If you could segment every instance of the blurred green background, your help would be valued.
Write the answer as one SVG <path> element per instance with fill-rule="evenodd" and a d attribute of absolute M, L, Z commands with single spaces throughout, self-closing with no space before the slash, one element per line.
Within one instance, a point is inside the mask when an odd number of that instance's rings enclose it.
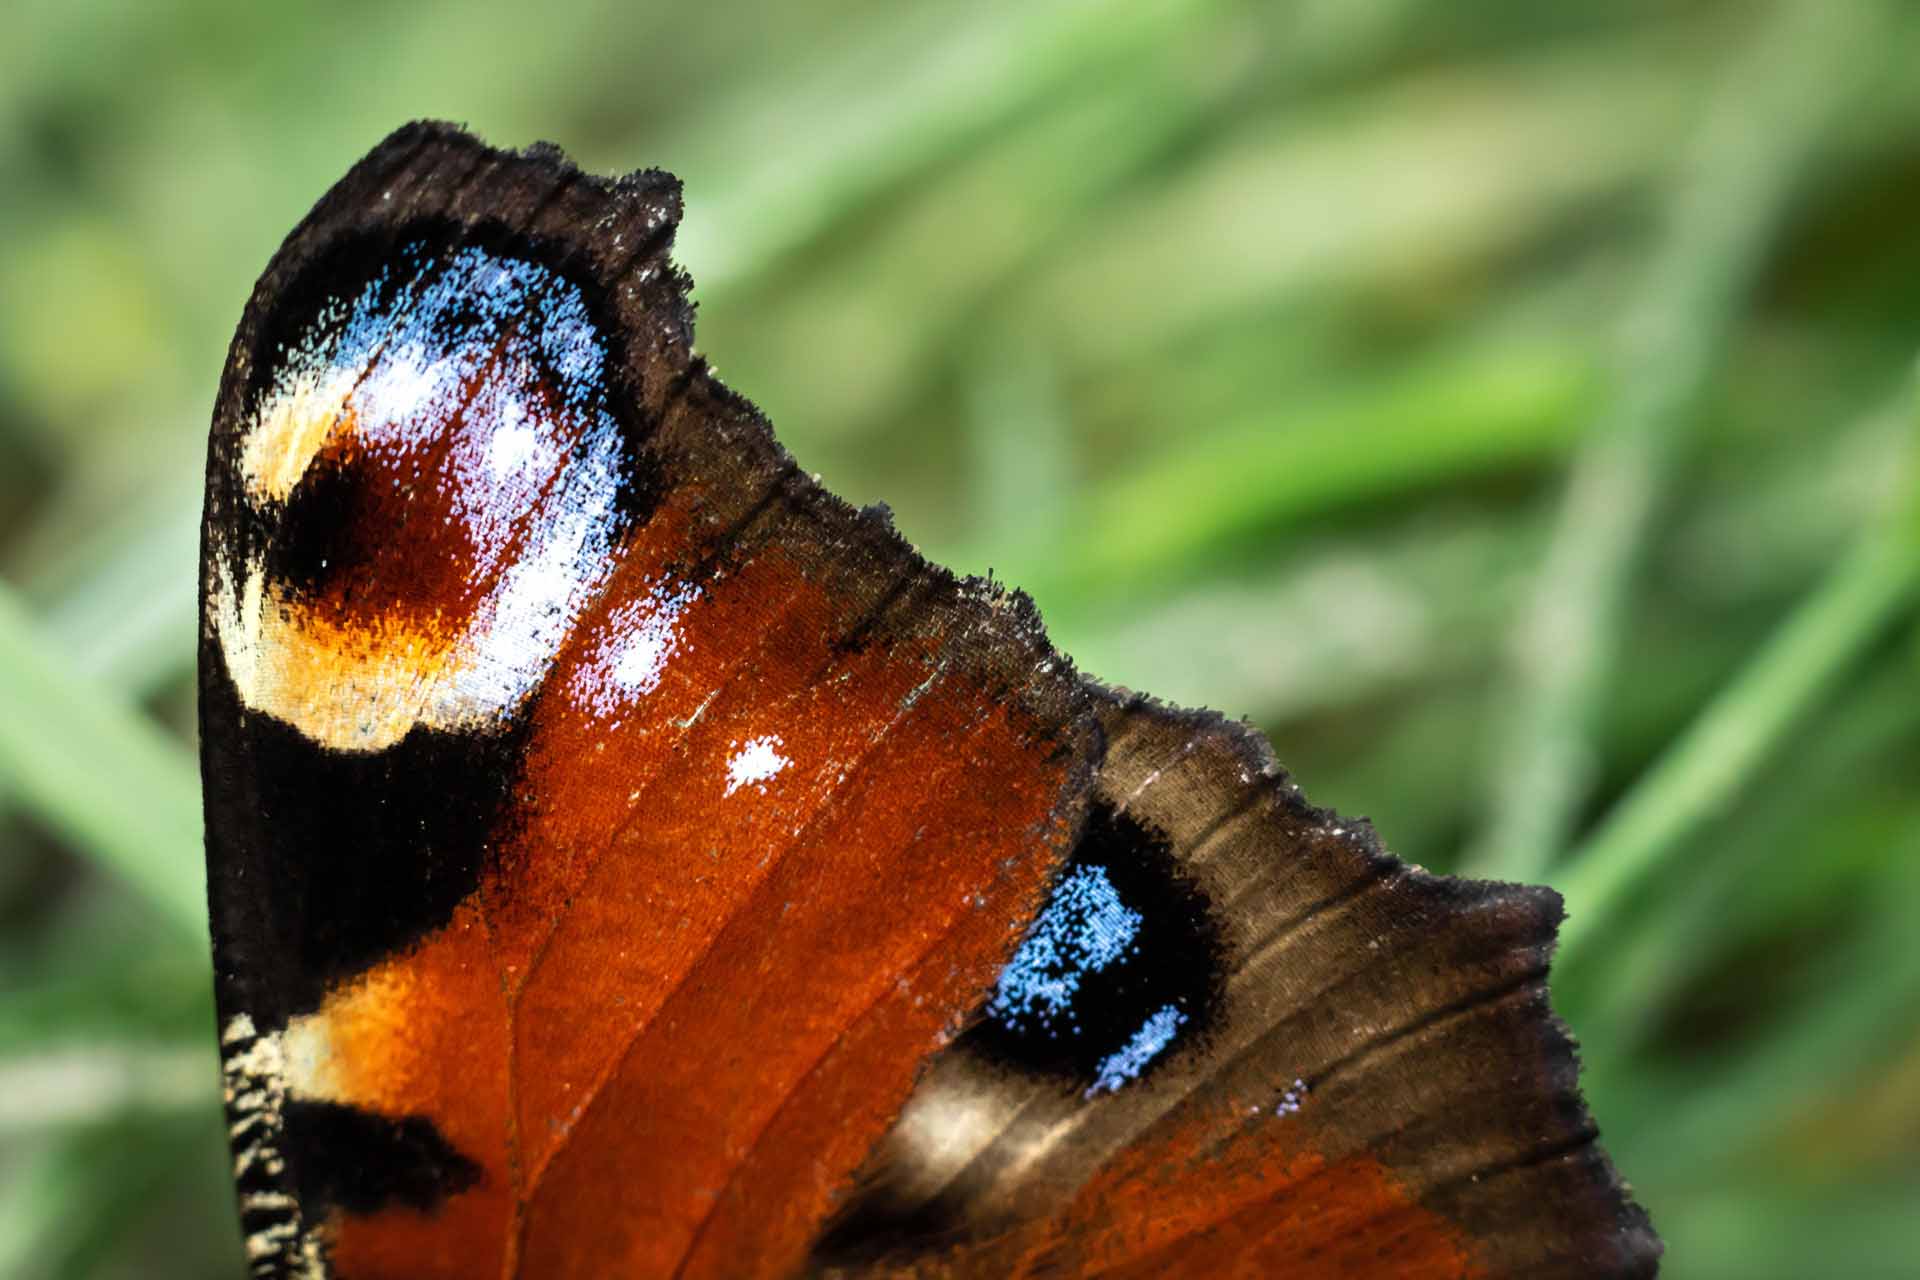
<path fill-rule="evenodd" d="M 312 200 L 391 127 L 423 114 L 465 121 L 499 144 L 555 139 L 589 169 L 672 168 L 689 193 L 679 256 L 698 282 L 701 349 L 772 417 L 799 460 L 854 502 L 885 500 L 930 556 L 1029 588 L 1061 646 L 1102 677 L 1256 719 L 1317 802 L 1372 817 L 1397 852 L 1435 868 L 1554 882 L 1570 901 L 1556 1000 L 1586 1044 L 1587 1089 L 1613 1154 L 1668 1240 L 1670 1277 L 1920 1276 L 1920 636 L 1915 625 L 1912 369 L 1920 334 L 1920 11 L 1905 0 L 1396 0 L 738 4 L 244 5 L 14 0 L 0 46 L 0 1276 L 237 1277 L 209 999 L 192 735 L 195 542 L 204 431 L 227 340 L 255 274 Z"/>

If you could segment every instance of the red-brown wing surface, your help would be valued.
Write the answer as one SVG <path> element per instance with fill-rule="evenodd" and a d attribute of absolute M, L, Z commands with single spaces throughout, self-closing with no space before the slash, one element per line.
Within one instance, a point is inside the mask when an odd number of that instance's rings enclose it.
<path fill-rule="evenodd" d="M 1427 878 L 1297 799 L 1246 731 L 1110 695 L 1053 654 L 1025 600 L 925 564 L 879 516 L 853 511 L 797 470 L 758 415 L 693 356 L 686 280 L 667 259 L 680 196 L 667 174 L 591 179 L 550 149 L 499 153 L 444 125 L 396 132 L 325 197 L 268 266 L 237 332 L 214 416 L 203 544 L 202 729 L 217 984 L 240 1210 L 255 1275 L 341 1277 L 780 1275 L 820 1271 L 1212 1273 L 1237 1267 L 1331 1275 L 1643 1274 L 1658 1248 L 1597 1148 L 1543 990 L 1552 896 Z"/>

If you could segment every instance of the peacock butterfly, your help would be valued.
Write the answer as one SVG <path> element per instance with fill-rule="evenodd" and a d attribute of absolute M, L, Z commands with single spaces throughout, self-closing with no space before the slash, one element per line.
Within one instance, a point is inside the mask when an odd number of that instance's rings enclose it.
<path fill-rule="evenodd" d="M 1438 878 L 1388 856 L 1367 826 L 1310 806 L 1248 727 L 1098 684 L 1052 650 L 1026 597 L 925 563 L 878 512 L 851 509 L 796 468 L 758 412 L 693 354 L 689 281 L 668 259 L 681 199 L 670 174 L 588 177 L 550 147 L 498 152 L 450 126 L 403 127 L 353 168 L 290 235 L 255 288 L 232 345 L 212 422 L 202 546 L 201 727 L 215 964 L 228 1118 L 248 1266 L 257 1277 L 948 1275 L 1646 1276 L 1659 1243 L 1599 1146 L 1545 982 L 1560 902 L 1549 890 Z"/>

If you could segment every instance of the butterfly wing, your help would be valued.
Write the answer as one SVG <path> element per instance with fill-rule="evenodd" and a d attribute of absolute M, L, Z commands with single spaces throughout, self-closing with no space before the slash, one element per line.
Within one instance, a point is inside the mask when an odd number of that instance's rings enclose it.
<path fill-rule="evenodd" d="M 886 1128 L 928 1054 L 992 980 L 1065 848 L 1091 776 L 1095 733 L 1025 604 L 921 562 L 879 517 L 854 512 L 797 472 L 751 407 L 723 389 L 691 354 L 685 283 L 666 260 L 678 188 L 661 174 L 592 182 L 546 151 L 508 156 L 445 127 L 400 132 L 356 168 L 292 236 L 257 289 L 234 344 L 212 431 L 203 555 L 202 719 L 215 951 L 238 1184 L 249 1253 L 259 1275 L 427 1276 L 668 1273 L 742 1148 L 784 1115 L 812 1124 L 806 1160 L 753 1183 L 783 1216 L 741 1265 L 796 1266 L 835 1190 Z"/>
<path fill-rule="evenodd" d="M 1049 954 L 1057 1010 L 1046 1020 L 1000 998 L 975 1028 L 936 1058 L 817 1255 L 825 1265 L 889 1267 L 926 1274 L 1019 1274 L 1584 1277 L 1653 1275 L 1660 1244 L 1603 1153 L 1578 1091 L 1572 1045 L 1548 1006 L 1547 963 L 1561 906 L 1552 891 L 1435 877 L 1386 855 L 1370 828 L 1308 805 L 1250 728 L 1105 690 L 1098 710 L 1107 744 L 1088 827 L 1068 867 L 1103 866 L 1132 925 L 1126 955 Z M 1068 913 L 1083 930 L 1098 910 Z"/>
<path fill-rule="evenodd" d="M 687 282 L 666 257 L 681 206 L 671 177 L 587 178 L 551 149 L 499 153 L 446 126 L 418 125 L 385 141 L 324 198 L 269 265 L 236 333 L 214 418 L 202 560 L 202 737 L 218 1003 L 242 1221 L 255 1274 L 342 1277 L 794 1274 L 801 1271 L 1191 1271 L 1276 1264 L 1303 1274 L 1643 1274 L 1658 1247 L 1593 1142 L 1543 980 L 1557 906 L 1546 893 L 1433 879 L 1381 854 L 1368 831 L 1306 807 L 1247 730 L 1104 691 L 1051 652 L 1026 601 L 927 565 L 876 516 L 821 491 L 692 352 Z"/>

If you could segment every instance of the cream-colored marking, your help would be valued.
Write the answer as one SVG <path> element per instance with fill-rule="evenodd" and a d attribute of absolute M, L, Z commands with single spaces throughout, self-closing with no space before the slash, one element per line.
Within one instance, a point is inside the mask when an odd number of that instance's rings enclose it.
<path fill-rule="evenodd" d="M 910 1106 L 902 1113 L 894 1140 L 915 1152 L 915 1166 L 955 1170 L 975 1156 L 1002 1129 L 1008 1117 L 1009 1108 L 988 1092 L 955 1092 L 930 1096 L 924 1103 Z"/>
<path fill-rule="evenodd" d="M 242 1210 L 269 1210 L 274 1209 L 289 1210 L 297 1207 L 297 1203 L 292 1196 L 282 1192 L 272 1191 L 263 1191 L 245 1194 L 240 1199 Z"/>
<path fill-rule="evenodd" d="M 1014 1122 L 1026 1100 L 1021 1094 L 997 1088 L 992 1081 L 963 1075 L 943 1080 L 943 1087 L 918 1090 L 906 1105 L 887 1140 L 890 1164 L 905 1172 L 905 1182 L 895 1189 L 910 1203 L 928 1199 L 940 1191 Z"/>
<path fill-rule="evenodd" d="M 308 1100 L 349 1101 L 342 1095 L 327 1015 L 323 1011 L 290 1020 L 283 1037 L 288 1091 Z"/>
<path fill-rule="evenodd" d="M 227 1101 L 231 1103 L 245 1103 L 254 1101 L 254 1095 L 268 1091 L 284 1079 L 284 1062 L 280 1034 L 256 1036 L 248 1019 L 245 1032 L 236 1035 L 231 1023 L 225 1043 L 231 1046 L 253 1036 L 254 1043 L 242 1051 L 230 1054 L 222 1061 Z"/>
<path fill-rule="evenodd" d="M 461 707 L 444 687 L 459 648 L 438 637 L 395 626 L 346 629 L 314 614 L 270 588 L 260 565 L 247 565 L 244 581 L 236 592 L 227 563 L 217 563 L 209 606 L 234 685 L 246 706 L 295 726 L 321 745 L 344 751 L 378 751 L 396 743 L 419 722 L 449 728 L 485 722 L 491 707 Z"/>
<path fill-rule="evenodd" d="M 317 371 L 302 369 L 278 386 L 243 441 L 240 458 L 241 475 L 249 496 L 258 501 L 285 501 L 327 442 L 351 428 L 347 401 L 355 386 L 356 371 L 328 366 Z"/>
<path fill-rule="evenodd" d="M 258 1166 L 269 1176 L 278 1179 L 286 1170 L 278 1145 L 283 1126 L 282 1109 L 288 1093 L 284 1033 L 260 1035 L 251 1017 L 243 1013 L 232 1016 L 221 1031 L 223 1081 L 234 1151 L 233 1173 L 237 1181 Z M 239 1203 L 244 1213 L 277 1215 L 245 1236 L 244 1247 L 253 1275 L 293 1276 L 297 1280 L 326 1280 L 319 1239 L 303 1218 L 298 1202 L 285 1191 L 260 1190 L 244 1193 Z"/>
<path fill-rule="evenodd" d="M 282 1036 L 286 1086 L 290 1095 L 309 1100 L 330 1101 L 377 1111 L 408 1109 L 406 1099 L 381 1086 L 408 1087 L 417 1083 L 420 1072 L 437 1068 L 421 1061 L 409 1023 L 414 1005 L 413 980 L 402 966 L 384 965 L 374 969 L 329 994 L 318 1011 L 292 1019 Z M 367 1060 L 377 1061 L 378 1069 L 370 1076 L 366 1070 Z"/>
<path fill-rule="evenodd" d="M 282 1221 L 270 1225 L 248 1236 L 246 1240 L 246 1251 L 250 1262 L 262 1261 L 277 1254 L 283 1247 L 300 1229 L 293 1221 Z"/>
<path fill-rule="evenodd" d="M 236 1149 L 232 1165 L 233 1178 L 237 1182 L 257 1163 L 269 1168 L 272 1162 L 269 1156 L 259 1144 L 249 1144 Z"/>

